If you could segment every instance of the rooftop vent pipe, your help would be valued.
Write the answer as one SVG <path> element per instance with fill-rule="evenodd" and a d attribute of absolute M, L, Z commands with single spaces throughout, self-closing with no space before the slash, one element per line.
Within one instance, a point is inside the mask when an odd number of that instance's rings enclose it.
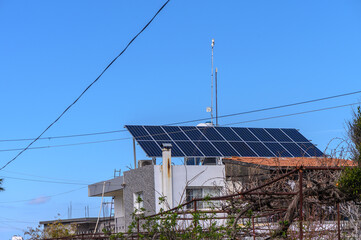
<path fill-rule="evenodd" d="M 163 209 L 169 209 L 173 207 L 173 201 L 172 196 L 173 192 L 172 185 L 172 177 L 171 156 L 171 149 L 172 145 L 168 143 L 164 143 L 162 146 L 162 154 L 163 164 L 161 168 L 162 170 L 162 193 L 165 198 L 166 198 L 166 202 L 164 204 Z"/>

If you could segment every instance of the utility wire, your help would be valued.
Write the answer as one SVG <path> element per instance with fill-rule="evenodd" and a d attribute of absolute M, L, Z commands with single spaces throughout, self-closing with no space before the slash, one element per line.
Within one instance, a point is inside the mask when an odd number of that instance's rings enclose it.
<path fill-rule="evenodd" d="M 39 178 L 54 180 L 59 181 L 69 181 L 69 179 L 54 178 L 41 176 L 25 173 L 21 172 L 17 172 L 4 170 L 2 171 L 6 173 L 21 175 L 22 176 L 27 176 Z M 80 180 L 70 180 L 73 182 L 81 182 L 85 183 L 84 181 Z"/>
<path fill-rule="evenodd" d="M 233 123 L 225 124 L 223 126 L 240 124 L 245 123 L 260 121 L 265 120 L 273 119 L 278 118 L 291 116 L 304 114 L 311 113 L 315 112 L 328 110 L 345 107 L 355 105 L 360 104 L 361 102 L 357 102 L 357 103 L 348 104 L 331 107 L 324 108 L 313 110 L 305 111 L 296 113 L 281 115 L 270 117 L 256 119 L 247 121 L 237 122 Z"/>
<path fill-rule="evenodd" d="M 25 148 L 21 151 L 12 159 L 0 168 L 1 171 L 3 169 L 15 160 L 33 144 L 40 138 L 42 137 L 44 133 L 54 125 L 71 107 L 92 87 L 101 77 L 114 62 L 123 54 L 138 36 L 147 28 L 156 17 L 169 2 L 171 0 L 167 0 L 156 13 L 146 25 L 133 37 L 122 51 L 109 63 L 95 80 L 76 98 L 74 102 L 69 105 L 49 126 L 36 138 Z"/>
<path fill-rule="evenodd" d="M 29 147 L 26 149 L 42 149 L 46 148 L 61 147 L 73 146 L 82 145 L 92 144 L 108 142 L 120 141 L 121 140 L 132 139 L 129 137 L 125 138 L 121 138 L 115 139 L 103 140 L 97 141 L 85 142 L 69 144 L 55 145 L 44 146 L 34 147 Z M 17 151 L 24 150 L 24 148 L 16 148 L 12 149 L 1 149 L 0 152 Z"/>
<path fill-rule="evenodd" d="M 79 188 L 64 192 L 52 195 L 46 196 L 43 198 L 49 198 L 57 196 L 66 194 L 77 191 L 88 187 L 86 186 Z M 22 200 L 10 201 L 4 202 L 0 202 L 0 204 L 12 203 L 16 203 L 27 202 L 34 200 L 34 198 L 32 199 Z"/>
<path fill-rule="evenodd" d="M 38 138 L 38 140 L 48 140 L 64 138 L 82 137 L 87 136 L 100 135 L 117 133 L 121 132 L 125 132 L 128 130 L 116 130 L 112 131 L 99 132 L 91 133 L 78 134 L 70 135 L 58 136 L 54 136 Z M 6 139 L 0 140 L 0 142 L 8 142 L 25 141 L 29 141 L 37 139 L 35 138 L 23 138 L 21 139 Z"/>
<path fill-rule="evenodd" d="M 328 110 L 345 107 L 360 104 L 361 102 L 357 102 L 355 103 L 354 103 L 342 105 L 330 107 L 318 109 L 306 111 L 282 115 L 273 116 L 269 117 L 250 120 L 246 121 L 230 123 L 221 125 L 220 126 L 236 125 L 237 124 L 247 123 L 259 121 L 272 119 L 286 117 L 316 112 Z M 45 146 L 36 147 L 28 148 L 29 149 L 42 149 L 46 148 L 63 147 L 79 145 L 93 144 L 100 143 L 108 142 L 119 141 L 130 139 L 132 139 L 132 137 L 125 137 L 127 138 L 122 138 L 105 140 L 89 142 L 76 143 L 70 144 L 57 145 Z M 0 152 L 15 151 L 23 150 L 21 148 L 17 148 L 15 149 L 1 149 Z M 150 136 L 155 136 L 164 135 L 168 133 L 160 133 L 158 134 L 152 134 L 141 136 L 137 136 L 140 138 Z M 194 129 L 189 129 L 191 130 L 186 130 L 170 132 L 168 134 L 184 132 L 191 131 Z"/>
<path fill-rule="evenodd" d="M 300 105 L 305 104 L 321 101 L 352 95 L 356 94 L 361 93 L 361 91 L 357 91 L 353 92 L 347 93 L 326 97 L 317 99 L 310 100 L 294 103 L 272 107 L 264 108 L 236 113 L 224 115 L 219 116 L 218 118 L 223 118 L 235 116 L 239 115 L 243 115 L 253 113 L 272 110 L 277 109 Z M 47 140 L 65 138 L 81 137 L 88 136 L 108 134 L 110 134 L 122 132 L 127 132 L 127 130 L 115 130 L 111 131 L 100 132 L 90 133 L 79 134 L 59 136 L 42 137 L 37 139 L 38 140 Z M 184 124 L 187 123 L 197 122 L 211 119 L 209 117 L 207 118 L 203 118 L 172 123 L 166 124 L 164 124 L 164 126 Z M 37 138 L 25 138 L 21 139 L 6 139 L 0 140 L 0 142 L 26 141 L 36 140 L 35 139 Z"/>
<path fill-rule="evenodd" d="M 265 108 L 254 110 L 237 113 L 230 114 L 218 116 L 218 118 L 222 118 L 235 116 L 253 113 L 265 111 L 272 110 L 289 107 L 294 106 L 311 103 L 335 98 L 342 97 L 359 93 L 361 93 L 361 89 L 360 91 L 356 91 L 354 92 L 341 94 L 327 97 L 316 99 L 310 100 L 294 103 L 283 105 L 272 107 Z M 211 118 L 203 118 L 201 119 L 194 120 L 179 122 L 168 125 L 174 125 L 188 123 L 199 121 L 208 120 Z"/>
<path fill-rule="evenodd" d="M 63 182 L 55 181 L 41 180 L 33 179 L 23 178 L 11 177 L 5 176 L 1 176 L 1 178 L 14 179 L 18 180 L 31 181 L 36 182 L 53 183 L 61 184 L 78 185 L 83 185 L 88 186 L 89 184 L 82 183 L 70 182 Z"/>

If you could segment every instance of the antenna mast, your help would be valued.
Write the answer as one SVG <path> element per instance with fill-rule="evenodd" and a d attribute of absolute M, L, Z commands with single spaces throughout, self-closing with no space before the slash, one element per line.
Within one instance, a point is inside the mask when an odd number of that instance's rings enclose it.
<path fill-rule="evenodd" d="M 211 65 L 211 110 L 210 108 L 211 116 L 211 123 L 213 126 L 213 96 L 214 92 L 213 87 L 213 72 L 214 74 L 213 65 L 213 51 L 215 43 L 214 39 L 212 39 L 211 47 L 212 47 Z"/>
<path fill-rule="evenodd" d="M 216 66 L 215 71 L 215 102 L 216 108 L 215 106 L 216 114 L 216 126 L 218 126 L 218 101 L 217 97 L 218 93 L 217 92 L 218 88 L 217 84 L 218 86 L 217 79 L 217 75 L 218 71 Z"/>

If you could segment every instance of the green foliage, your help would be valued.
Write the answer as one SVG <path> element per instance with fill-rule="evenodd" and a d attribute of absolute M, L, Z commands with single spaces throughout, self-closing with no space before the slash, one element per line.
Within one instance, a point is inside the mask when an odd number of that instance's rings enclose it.
<path fill-rule="evenodd" d="M 352 143 L 351 150 L 353 160 L 357 161 L 360 166 L 361 160 L 361 109 L 359 105 L 356 112 L 355 110 L 353 116 L 352 120 L 348 121 L 348 131 L 349 137 Z"/>
<path fill-rule="evenodd" d="M 340 178 L 337 184 L 338 188 L 344 193 L 351 199 L 356 200 L 361 200 L 361 169 L 360 167 L 357 167 L 353 168 L 346 168 L 344 169 Z"/>
<path fill-rule="evenodd" d="M 353 118 L 348 122 L 348 131 L 349 137 L 352 143 L 351 149 L 352 159 L 358 163 L 358 167 L 350 168 L 345 168 L 342 173 L 336 185 L 342 192 L 346 194 L 347 198 L 350 200 L 361 201 L 361 110 L 360 105 L 355 112 L 354 110 Z"/>
<path fill-rule="evenodd" d="M 172 239 L 192 239 L 190 240 L 212 239 L 217 240 L 227 238 L 232 239 L 235 232 L 251 230 L 251 221 L 247 221 L 243 227 L 237 224 L 234 229 L 234 217 L 230 217 L 224 225 L 217 223 L 216 218 L 217 214 L 210 211 L 212 213 L 198 211 L 185 214 L 179 213 L 183 210 L 180 206 L 174 211 L 166 211 L 161 208 L 160 210 L 160 214 L 152 217 L 145 217 L 146 209 L 141 210 L 135 209 L 132 214 L 133 222 L 128 226 L 128 230 L 126 234 L 120 233 L 110 235 L 110 240 L 125 239 L 131 239 L 135 237 L 146 240 L 155 239 L 165 240 Z M 209 196 L 204 199 L 204 206 L 207 206 L 208 210 L 216 210 L 214 205 Z M 166 203 L 166 198 L 160 197 L 158 202 L 162 205 Z M 191 219 L 182 222 L 179 218 L 184 218 Z M 247 214 L 250 216 L 253 214 L 251 211 Z"/>
<path fill-rule="evenodd" d="M 34 228 L 30 228 L 30 227 L 25 231 L 24 232 L 24 238 L 30 240 L 37 240 L 45 238 L 57 238 L 68 237 L 73 235 L 76 233 L 77 225 L 75 224 L 68 225 L 64 225 L 58 220 L 56 220 L 56 221 L 50 224 L 44 229 L 39 226 Z"/>
<path fill-rule="evenodd" d="M 39 224 L 36 228 L 28 227 L 28 229 L 24 231 L 24 238 L 28 240 L 35 240 L 42 239 L 44 237 L 43 230 Z"/>

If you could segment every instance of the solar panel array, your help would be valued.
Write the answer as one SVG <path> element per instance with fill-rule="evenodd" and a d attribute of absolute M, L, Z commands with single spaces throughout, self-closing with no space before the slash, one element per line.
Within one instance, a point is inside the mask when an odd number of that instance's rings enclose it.
<path fill-rule="evenodd" d="M 145 152 L 148 157 L 162 157 L 162 143 L 168 143 L 172 144 L 172 148 L 171 152 L 173 157 L 230 157 L 234 156 L 243 157 L 320 157 L 324 154 L 300 133 L 295 129 L 263 128 L 216 127 L 170 126 L 150 126 L 128 125 L 125 126 Z"/>

